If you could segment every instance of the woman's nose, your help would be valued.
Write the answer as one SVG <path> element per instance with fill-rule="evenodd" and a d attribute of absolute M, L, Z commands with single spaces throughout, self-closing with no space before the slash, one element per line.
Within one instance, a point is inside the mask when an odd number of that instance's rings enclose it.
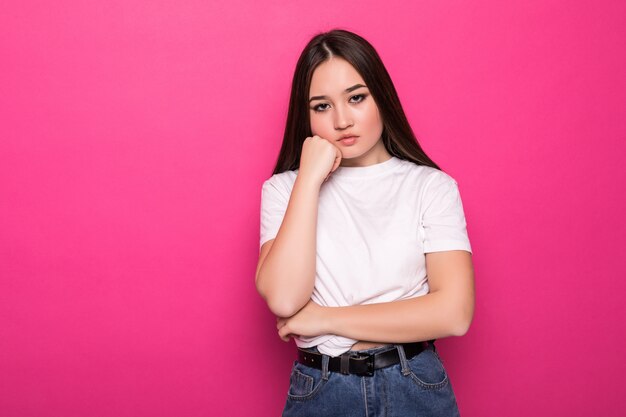
<path fill-rule="evenodd" d="M 353 121 L 348 110 L 338 105 L 335 112 L 335 129 L 339 129 L 342 130 L 353 125 Z"/>

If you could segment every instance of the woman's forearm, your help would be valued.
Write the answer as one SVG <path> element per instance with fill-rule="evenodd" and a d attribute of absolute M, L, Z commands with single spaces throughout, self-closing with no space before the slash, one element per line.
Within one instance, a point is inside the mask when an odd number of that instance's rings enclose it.
<path fill-rule="evenodd" d="M 294 184 L 283 221 L 270 250 L 259 270 L 257 278 L 257 289 L 267 302 L 270 309 L 275 315 L 282 317 L 288 317 L 294 314 L 309 301 L 314 287 L 316 263 L 316 236 L 319 193 L 321 184 L 302 176 L 298 176 Z"/>
<path fill-rule="evenodd" d="M 444 291 L 437 291 L 421 296 L 404 300 L 372 304 L 337 307 L 328 307 L 324 309 L 324 321 L 328 333 L 358 340 L 387 343 L 404 343 L 435 339 L 453 336 L 462 336 L 467 330 L 472 317 L 465 317 L 461 309 L 455 307 L 456 301 Z"/>

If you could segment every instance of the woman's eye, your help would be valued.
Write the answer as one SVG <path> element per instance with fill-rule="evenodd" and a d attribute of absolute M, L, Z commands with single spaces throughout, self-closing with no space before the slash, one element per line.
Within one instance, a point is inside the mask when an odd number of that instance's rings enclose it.
<path fill-rule="evenodd" d="M 329 104 L 319 104 L 315 106 L 312 109 L 316 112 L 321 112 L 325 110 L 325 107 L 324 109 L 320 109 L 320 106 L 326 106 Z"/>
<path fill-rule="evenodd" d="M 357 94 L 359 95 L 355 95 L 351 97 L 351 99 L 358 98 L 357 103 L 363 101 L 365 97 L 365 95 L 363 94 Z"/>

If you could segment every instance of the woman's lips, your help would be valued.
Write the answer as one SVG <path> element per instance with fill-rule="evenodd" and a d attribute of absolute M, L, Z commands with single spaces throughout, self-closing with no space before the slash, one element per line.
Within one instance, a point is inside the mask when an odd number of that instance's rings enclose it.
<path fill-rule="evenodd" d="M 351 136 L 349 137 L 348 137 L 340 139 L 340 143 L 343 145 L 348 146 L 352 145 L 356 142 L 357 136 Z"/>

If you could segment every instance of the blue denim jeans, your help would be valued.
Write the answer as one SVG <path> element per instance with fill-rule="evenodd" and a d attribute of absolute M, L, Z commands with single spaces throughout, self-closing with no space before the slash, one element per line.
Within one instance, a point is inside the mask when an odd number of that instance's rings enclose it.
<path fill-rule="evenodd" d="M 323 355 L 322 369 L 313 368 L 295 361 L 292 368 L 286 402 L 282 415 L 284 417 L 322 416 L 363 417 L 383 416 L 388 417 L 400 417 L 459 416 L 456 398 L 446 371 L 434 345 L 430 344 L 430 348 L 407 360 L 402 345 L 394 345 L 399 349 L 400 363 L 376 370 L 373 376 L 346 375 L 328 370 L 329 355 Z M 351 352 L 361 354 L 382 352 L 395 347 L 390 345 Z M 316 347 L 304 349 L 319 353 Z"/>

